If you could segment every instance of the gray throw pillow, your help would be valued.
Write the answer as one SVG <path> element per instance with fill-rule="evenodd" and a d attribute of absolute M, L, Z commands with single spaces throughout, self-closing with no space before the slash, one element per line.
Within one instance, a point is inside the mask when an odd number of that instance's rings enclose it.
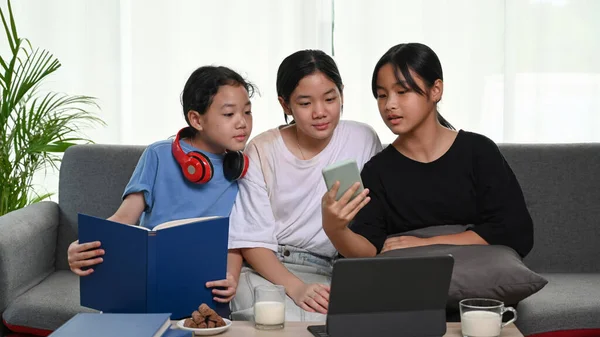
<path fill-rule="evenodd" d="M 380 256 L 399 256 L 406 257 L 444 255 L 451 254 L 454 258 L 454 265 L 448 299 L 448 308 L 457 309 L 459 301 L 466 298 L 488 298 L 500 300 L 509 305 L 515 304 L 540 290 L 547 284 L 547 280 L 525 266 L 520 257 L 514 250 L 508 247 L 499 245 L 471 245 L 467 246 L 449 245 L 434 245 L 428 246 L 394 250 L 380 254 Z M 437 226 L 399 234 L 425 237 L 462 232 L 469 226 Z"/>

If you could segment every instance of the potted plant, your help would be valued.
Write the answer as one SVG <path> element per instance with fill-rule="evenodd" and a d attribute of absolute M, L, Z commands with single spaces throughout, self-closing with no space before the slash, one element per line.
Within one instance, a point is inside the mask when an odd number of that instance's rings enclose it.
<path fill-rule="evenodd" d="M 10 1 L 8 5 L 8 16 L 0 7 L 0 13 L 10 51 L 5 55 L 0 55 L 0 216 L 25 206 L 48 198 L 51 193 L 38 193 L 34 190 L 33 179 L 35 173 L 49 169 L 57 169 L 64 151 L 69 147 L 78 143 L 92 143 L 81 134 L 81 130 L 94 124 L 104 125 L 103 121 L 90 112 L 89 108 L 98 108 L 93 97 L 52 92 L 43 92 L 40 87 L 44 79 L 60 68 L 60 62 L 48 51 L 33 47 L 27 39 L 19 37 Z"/>

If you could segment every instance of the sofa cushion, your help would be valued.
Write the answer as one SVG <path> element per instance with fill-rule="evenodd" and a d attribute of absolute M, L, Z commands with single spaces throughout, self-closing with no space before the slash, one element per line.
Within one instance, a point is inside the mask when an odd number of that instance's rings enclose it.
<path fill-rule="evenodd" d="M 588 336 L 595 329 L 596 336 L 600 336 L 600 273 L 568 273 L 563 274 L 542 274 L 548 281 L 548 285 L 536 294 L 522 301 L 517 307 L 518 317 L 516 324 L 525 336 L 541 334 L 540 336 L 553 336 L 560 332 L 566 335 L 575 337 L 584 335 Z"/>
<path fill-rule="evenodd" d="M 514 304 L 535 293 L 545 286 L 547 282 L 544 278 L 527 268 L 514 250 L 505 246 L 495 245 L 471 245 L 467 246 L 449 245 L 435 245 L 394 250 L 383 253 L 381 256 L 430 256 L 451 254 L 454 258 L 454 264 L 448 297 L 448 309 L 457 309 L 459 301 L 466 298 L 489 298 L 503 301 L 506 305 Z"/>
<path fill-rule="evenodd" d="M 79 277 L 70 271 L 62 270 L 55 272 L 45 279 L 39 284 L 15 299 L 7 308 L 4 312 L 2 316 L 5 323 L 10 329 L 16 332 L 33 333 L 40 335 L 45 335 L 45 332 L 55 330 L 79 312 L 98 312 L 94 310 L 79 306 Z"/>
<path fill-rule="evenodd" d="M 458 310 L 458 301 L 467 298 L 490 298 L 500 300 L 509 305 L 516 304 L 523 299 L 538 291 L 546 285 L 547 281 L 542 277 L 529 269 L 522 261 L 520 257 L 513 249 L 503 246 L 485 246 L 477 245 L 467 246 L 445 245 L 437 245 L 398 250 L 384 253 L 382 255 L 400 256 L 439 255 L 451 254 L 454 258 L 454 265 L 449 292 L 448 307 L 452 312 Z M 388 236 L 412 236 L 424 238 L 461 233 L 469 229 L 473 225 L 442 225 L 422 228 Z"/>

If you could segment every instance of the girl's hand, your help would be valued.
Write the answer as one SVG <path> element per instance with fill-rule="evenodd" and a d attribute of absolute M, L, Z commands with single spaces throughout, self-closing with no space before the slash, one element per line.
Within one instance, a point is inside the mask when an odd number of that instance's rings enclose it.
<path fill-rule="evenodd" d="M 365 205 L 370 201 L 370 197 L 368 197 L 369 190 L 366 189 L 350 201 L 351 196 L 357 191 L 360 186 L 358 182 L 351 186 L 342 196 L 338 201 L 335 200 L 340 184 L 338 180 L 327 193 L 326 192 L 322 199 L 322 207 L 323 227 L 326 232 L 333 232 L 344 229 L 348 224 Z"/>
<path fill-rule="evenodd" d="M 330 287 L 327 285 L 314 283 L 310 284 L 302 283 L 300 286 L 292 290 L 289 295 L 299 307 L 309 312 L 317 312 L 323 314 L 327 314 L 329 298 Z"/>
<path fill-rule="evenodd" d="M 420 238 L 412 236 L 398 236 L 396 237 L 388 238 L 384 243 L 381 253 L 392 250 L 423 246 L 431 245 L 432 243 L 426 238 Z"/>
<path fill-rule="evenodd" d="M 235 295 L 237 287 L 237 283 L 234 277 L 227 271 L 226 279 L 222 280 L 207 282 L 205 287 L 211 288 L 220 287 L 226 289 L 213 289 L 212 292 L 215 295 L 214 300 L 221 303 L 227 303 L 231 301 Z"/>
<path fill-rule="evenodd" d="M 86 276 L 95 271 L 91 268 L 84 270 L 80 269 L 83 267 L 88 267 L 103 262 L 103 258 L 99 257 L 105 254 L 104 249 L 95 249 L 100 247 L 101 243 L 97 241 L 81 244 L 76 240 L 69 245 L 68 252 L 68 260 L 70 269 L 76 274 L 80 276 Z"/>

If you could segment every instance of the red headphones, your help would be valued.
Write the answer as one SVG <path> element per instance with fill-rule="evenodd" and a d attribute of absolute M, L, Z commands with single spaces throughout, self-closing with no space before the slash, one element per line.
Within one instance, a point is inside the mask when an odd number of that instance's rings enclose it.
<path fill-rule="evenodd" d="M 208 157 L 202 153 L 197 151 L 184 152 L 179 143 L 180 137 L 184 133 L 190 133 L 189 128 L 184 128 L 179 131 L 175 139 L 172 143 L 172 153 L 175 159 L 179 164 L 186 179 L 194 183 L 203 184 L 207 183 L 212 179 L 214 171 L 213 165 Z M 248 169 L 249 163 L 248 157 L 241 151 L 227 151 L 223 161 L 223 172 L 226 179 L 232 181 L 242 178 L 246 173 Z"/>

